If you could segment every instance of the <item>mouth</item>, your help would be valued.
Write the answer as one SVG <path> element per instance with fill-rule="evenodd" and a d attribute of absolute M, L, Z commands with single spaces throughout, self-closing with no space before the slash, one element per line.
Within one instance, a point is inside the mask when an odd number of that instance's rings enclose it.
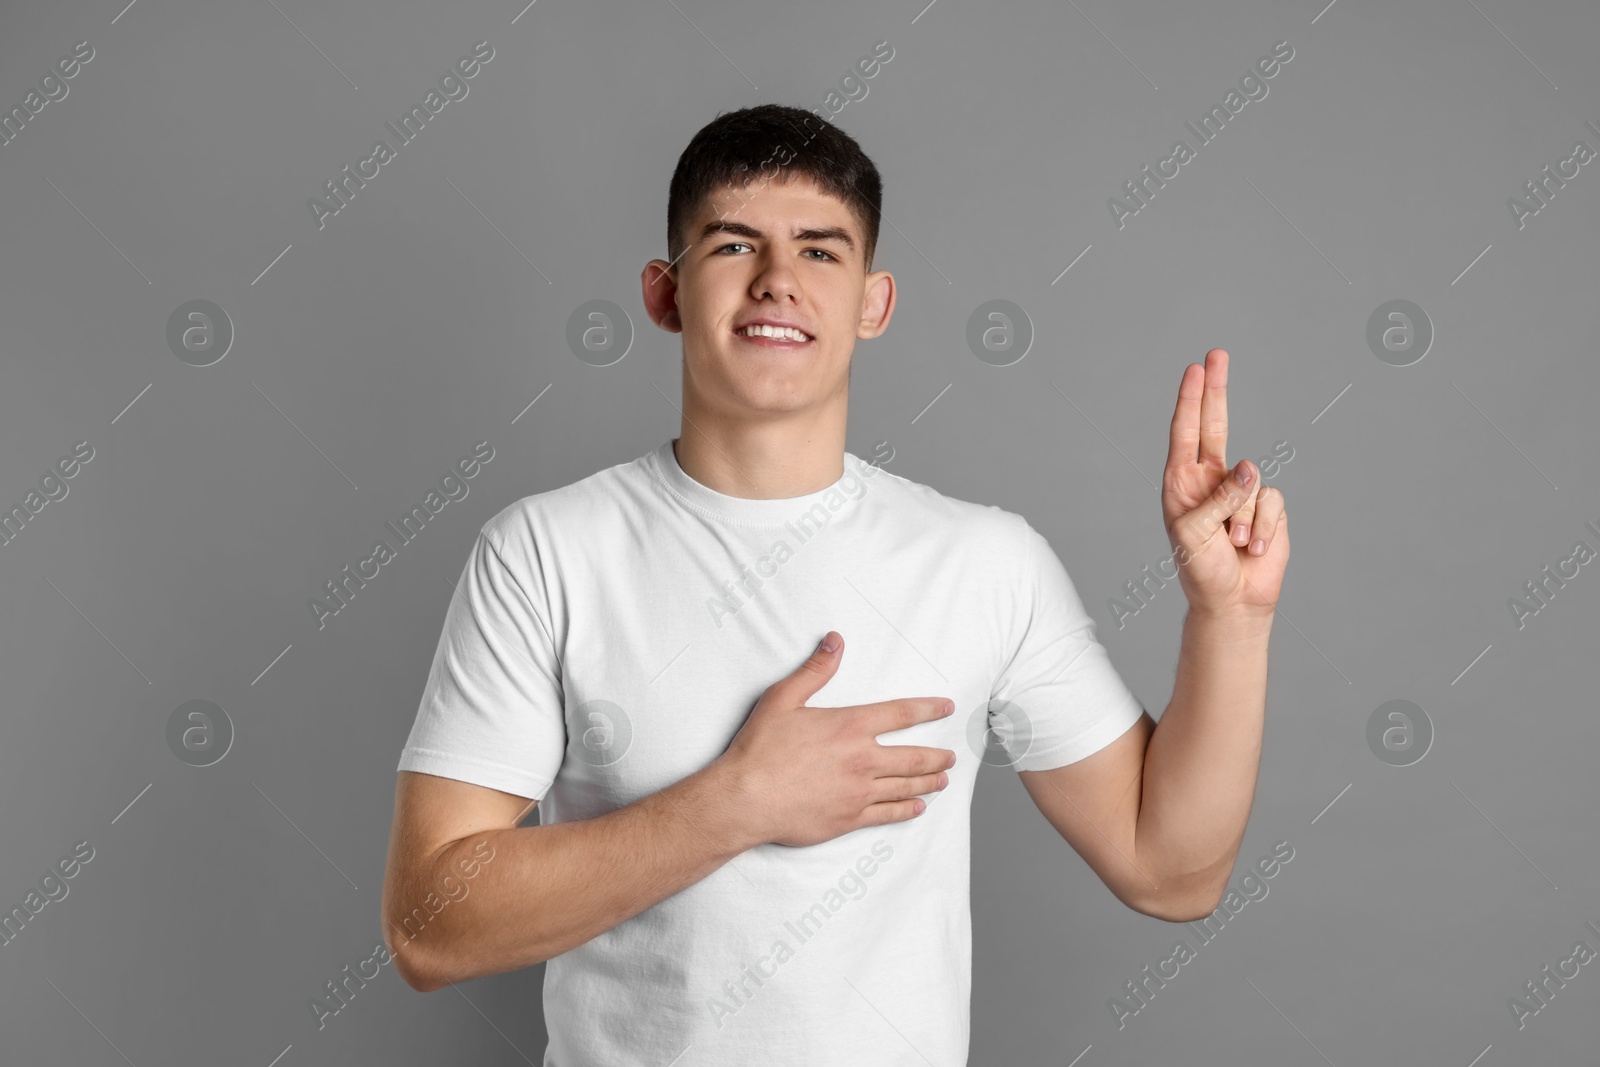
<path fill-rule="evenodd" d="M 753 325 L 733 330 L 734 336 L 746 343 L 774 350 L 794 350 L 803 348 L 814 342 L 814 338 L 803 332 L 791 327 L 777 327 L 761 325 Z"/>

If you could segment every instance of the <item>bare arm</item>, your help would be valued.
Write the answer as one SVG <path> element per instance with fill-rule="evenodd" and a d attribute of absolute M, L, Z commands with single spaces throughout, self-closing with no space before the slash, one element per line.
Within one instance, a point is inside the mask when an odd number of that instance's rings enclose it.
<path fill-rule="evenodd" d="M 400 974 L 413 988 L 428 992 L 451 982 L 527 967 L 574 948 L 712 873 L 755 843 L 730 800 L 734 793 L 723 766 L 716 764 L 635 803 L 596 818 L 546 826 L 516 827 L 534 803 L 505 792 L 412 771 L 400 773 L 383 898 L 384 935 Z"/>
<path fill-rule="evenodd" d="M 525 797 L 414 771 L 400 773 L 381 909 L 386 942 L 402 979 L 419 991 L 432 991 L 452 982 L 527 967 L 574 948 L 706 877 L 743 851 L 768 841 L 797 847 L 822 842 L 861 827 L 915 818 L 926 806 L 918 797 L 945 787 L 955 756 L 951 749 L 879 744 L 875 736 L 950 714 L 954 706 L 944 698 L 907 698 L 841 708 L 811 708 L 803 704 L 835 674 L 842 656 L 842 641 L 831 650 L 819 649 L 793 673 L 769 687 L 723 755 L 695 774 L 627 806 L 589 820 L 518 828 L 534 804 Z"/>
<path fill-rule="evenodd" d="M 1198 615 L 1191 609 L 1184 626 L 1174 693 L 1150 741 L 1143 765 L 1143 796 L 1135 839 L 1141 864 L 1154 868 L 1171 883 L 1187 917 L 1213 910 L 1222 896 L 1243 838 L 1255 790 L 1264 728 L 1269 639 L 1272 618 L 1239 620 Z"/>
<path fill-rule="evenodd" d="M 1290 552 L 1283 493 L 1260 484 L 1260 471 L 1246 460 L 1230 469 L 1226 463 L 1228 353 L 1213 348 L 1197 376 L 1193 363 L 1185 368 L 1172 423 L 1162 499 L 1164 519 L 1188 603 L 1173 697 L 1157 726 L 1145 716 L 1119 740 L 1076 764 L 1020 776 L 1040 809 L 1121 900 L 1140 911 L 1175 922 L 1200 917 L 1217 907 L 1244 835 L 1258 773 L 1264 727 L 1269 637 Z"/>
<path fill-rule="evenodd" d="M 1267 652 L 1271 620 L 1245 622 L 1197 617 L 1192 611 L 1186 619 L 1174 693 L 1158 725 L 1147 714 L 1114 743 L 1081 761 L 1058 768 L 1018 774 L 1037 807 L 1122 902 L 1137 911 L 1172 922 L 1201 918 L 1216 908 L 1238 854 L 1254 794 L 1264 724 Z"/>

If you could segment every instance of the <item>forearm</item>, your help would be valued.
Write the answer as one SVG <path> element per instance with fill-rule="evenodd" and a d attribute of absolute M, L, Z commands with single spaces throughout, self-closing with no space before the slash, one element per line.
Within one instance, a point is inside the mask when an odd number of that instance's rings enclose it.
<path fill-rule="evenodd" d="M 1151 737 L 1145 754 L 1141 803 L 1135 836 L 1138 864 L 1182 902 L 1210 900 L 1220 893 L 1237 855 L 1253 798 L 1263 736 L 1269 637 L 1273 616 L 1246 619 L 1214 617 L 1190 611 L 1186 618 L 1172 698 Z"/>
<path fill-rule="evenodd" d="M 714 763 L 702 771 L 634 803 L 590 820 L 473 833 L 447 846 L 419 869 L 407 891 L 403 915 L 390 915 L 387 936 L 396 956 L 407 957 L 414 986 L 428 991 L 452 982 L 528 967 L 576 947 L 702 879 L 756 843 L 741 817 L 741 805 L 724 764 Z M 456 862 L 485 841 L 494 851 L 462 897 L 448 904 L 417 933 L 396 929 L 396 924 L 439 881 L 456 870 Z"/>

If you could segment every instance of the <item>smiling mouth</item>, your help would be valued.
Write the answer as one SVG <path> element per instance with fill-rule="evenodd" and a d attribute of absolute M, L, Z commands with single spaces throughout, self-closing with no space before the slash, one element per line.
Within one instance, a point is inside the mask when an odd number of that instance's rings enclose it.
<path fill-rule="evenodd" d="M 797 349 L 810 344 L 814 339 L 803 332 L 790 327 L 752 326 L 733 330 L 734 335 L 743 341 L 763 347 L 782 350 Z"/>

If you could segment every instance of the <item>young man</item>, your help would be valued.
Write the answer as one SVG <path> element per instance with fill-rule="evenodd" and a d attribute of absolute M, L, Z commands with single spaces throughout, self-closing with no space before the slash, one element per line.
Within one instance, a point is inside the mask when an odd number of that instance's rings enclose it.
<path fill-rule="evenodd" d="M 398 971 L 418 991 L 545 962 L 546 1067 L 965 1064 L 970 996 L 969 817 L 973 786 L 990 725 L 1041 811 L 1127 907 L 1174 922 L 1201 917 L 1217 907 L 1245 829 L 1260 754 L 1269 632 L 1289 549 L 1282 495 L 1260 487 L 1253 465 L 1225 465 L 1227 353 L 1216 349 L 1182 374 L 1163 488 L 1164 518 L 1189 604 L 1173 698 L 1157 727 L 1114 669 L 1067 574 L 1046 539 L 1018 514 L 945 496 L 845 452 L 849 368 L 855 342 L 884 334 L 896 303 L 893 275 L 872 268 L 881 199 L 879 174 L 851 137 L 806 112 L 770 104 L 720 116 L 694 136 L 671 178 L 668 261 L 651 260 L 641 276 L 645 308 L 661 328 L 683 334 L 681 432 L 637 459 L 510 505 L 483 525 L 458 583 L 400 768 L 381 918 Z M 542 800 L 540 826 L 517 825 Z"/>

